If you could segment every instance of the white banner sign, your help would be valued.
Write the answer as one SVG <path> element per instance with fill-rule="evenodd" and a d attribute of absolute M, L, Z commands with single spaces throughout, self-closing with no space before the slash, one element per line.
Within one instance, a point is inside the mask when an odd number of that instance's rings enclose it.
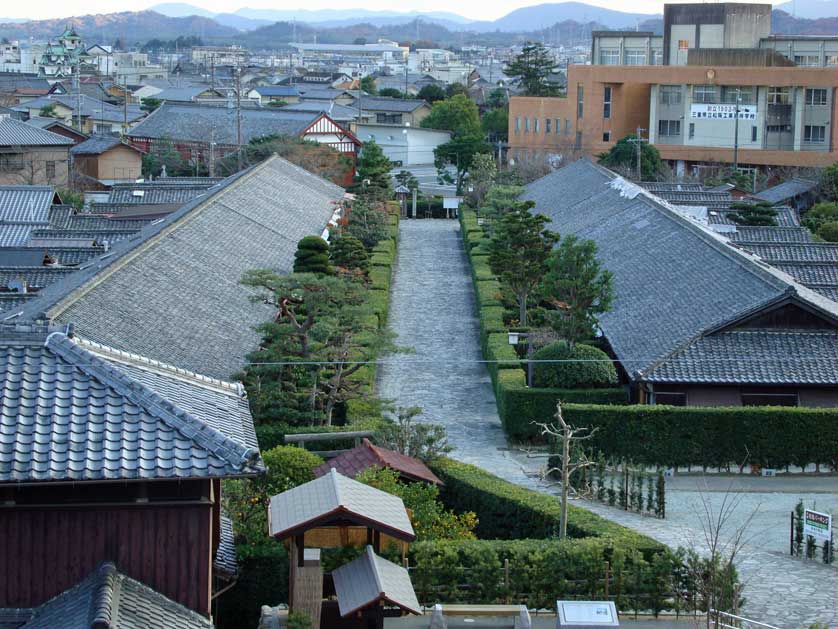
<path fill-rule="evenodd" d="M 829 541 L 831 536 L 831 515 L 806 509 L 804 512 L 804 536 L 811 536 L 818 540 Z"/>
<path fill-rule="evenodd" d="M 696 119 L 735 119 L 737 106 L 732 104 L 691 104 L 691 118 Z M 756 120 L 757 106 L 739 105 L 739 120 Z"/>

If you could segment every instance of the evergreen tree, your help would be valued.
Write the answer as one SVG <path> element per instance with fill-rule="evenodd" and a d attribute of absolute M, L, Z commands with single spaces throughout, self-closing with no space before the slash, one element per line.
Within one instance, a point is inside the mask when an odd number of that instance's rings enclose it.
<path fill-rule="evenodd" d="M 365 142 L 357 161 L 356 170 L 356 181 L 354 188 L 363 195 L 376 199 L 385 199 L 390 197 L 392 192 L 390 173 L 393 164 L 384 154 L 380 146 L 373 139 Z"/>
<path fill-rule="evenodd" d="M 636 177 L 637 148 L 634 141 L 637 136 L 629 135 L 620 140 L 606 153 L 599 155 L 600 163 L 610 168 L 614 168 L 632 177 Z M 656 180 L 663 170 L 663 164 L 658 150 L 647 142 L 641 142 L 641 174 L 644 181 Z"/>
<path fill-rule="evenodd" d="M 431 104 L 438 101 L 446 99 L 446 93 L 444 89 L 438 85 L 432 83 L 424 86 L 422 88 L 417 94 L 417 98 L 422 99 Z"/>
<path fill-rule="evenodd" d="M 729 218 L 738 224 L 750 226 L 775 226 L 778 224 L 777 219 L 777 210 L 769 203 L 765 202 L 761 202 L 753 204 L 741 202 L 730 205 L 732 209 L 737 211 L 728 214 Z"/>
<path fill-rule="evenodd" d="M 377 95 L 377 89 L 374 78 L 369 75 L 362 78 L 360 82 L 360 89 L 370 95 Z"/>
<path fill-rule="evenodd" d="M 558 72 L 558 65 L 549 50 L 540 42 L 530 42 L 525 44 L 520 54 L 515 57 L 504 69 L 504 73 L 508 76 L 518 78 L 524 90 L 524 96 L 556 96 L 559 92 L 559 85 L 550 78 Z"/>
<path fill-rule="evenodd" d="M 334 270 L 329 263 L 329 244 L 324 240 L 317 236 L 307 236 L 299 241 L 295 256 L 293 271 L 297 273 L 333 274 Z"/>
<path fill-rule="evenodd" d="M 333 266 L 349 269 L 357 269 L 365 273 L 369 267 L 369 256 L 362 242 L 355 237 L 349 234 L 345 234 L 331 242 L 329 249 L 331 259 Z"/>

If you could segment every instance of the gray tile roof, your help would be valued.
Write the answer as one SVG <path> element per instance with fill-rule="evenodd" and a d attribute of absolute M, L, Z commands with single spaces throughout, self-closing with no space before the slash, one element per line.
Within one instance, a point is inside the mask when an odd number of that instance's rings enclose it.
<path fill-rule="evenodd" d="M 818 186 L 818 182 L 799 178 L 793 178 L 789 180 L 760 192 L 753 195 L 754 198 L 776 204 L 785 202 L 799 195 L 813 191 Z"/>
<path fill-rule="evenodd" d="M 0 222 L 0 248 L 11 247 L 22 247 L 28 242 L 31 234 L 34 229 L 48 227 L 48 224 L 19 223 L 7 222 Z"/>
<path fill-rule="evenodd" d="M 779 262 L 772 265 L 777 268 L 791 275 L 805 285 L 817 284 L 824 285 L 838 285 L 838 265 L 830 262 Z"/>
<path fill-rule="evenodd" d="M 88 261 L 105 253 L 105 249 L 100 246 L 87 247 L 71 246 L 62 246 L 60 243 L 49 247 L 30 247 L 32 246 L 0 248 L 0 267 L 14 267 L 23 266 L 28 267 L 44 265 L 44 259 L 47 254 L 62 266 L 76 266 Z"/>
<path fill-rule="evenodd" d="M 259 86 L 254 88 L 253 89 L 262 97 L 298 97 L 300 94 L 299 90 L 293 86 Z"/>
<path fill-rule="evenodd" d="M 70 338 L 62 331 L 37 324 L 3 325 L 0 329 L 0 397 L 5 401 L 0 409 L 0 483 L 124 480 L 182 478 L 215 478 L 255 474 L 263 470 L 249 409 L 241 385 L 223 382 L 87 341 Z"/>
<path fill-rule="evenodd" d="M 124 183 L 114 184 L 109 192 L 108 203 L 125 205 L 136 204 L 171 204 L 176 203 L 183 204 L 205 193 L 218 183 L 198 183 L 190 185 L 182 184 L 173 184 L 154 182 L 144 182 L 142 183 Z"/>
<path fill-rule="evenodd" d="M 212 92 L 210 85 L 200 85 L 202 86 L 180 87 L 169 87 L 154 95 L 153 98 L 165 101 L 186 102 L 192 102 L 200 95 L 205 92 Z M 208 98 L 224 98 L 220 92 Z"/>
<path fill-rule="evenodd" d="M 774 208 L 777 212 L 776 220 L 779 227 L 795 227 L 800 226 L 799 214 L 791 208 L 786 206 L 780 206 Z M 730 218 L 733 215 L 737 214 L 739 210 L 723 210 L 710 208 L 708 215 L 710 224 L 715 224 L 739 226 L 739 224 Z"/>
<path fill-rule="evenodd" d="M 59 322 L 73 322 L 81 336 L 177 366 L 227 379 L 244 365 L 246 356 L 257 347 L 261 336 L 253 328 L 272 316 L 270 307 L 250 300 L 251 292 L 239 283 L 245 271 L 267 267 L 284 274 L 291 271 L 298 240 L 309 235 L 320 235 L 334 213 L 334 203 L 343 198 L 344 190 L 280 158 L 274 157 L 229 179 L 158 222 L 149 225 L 135 236 L 117 244 L 105 255 L 82 266 L 82 271 L 54 284 L 26 306 L 23 315 L 28 318 L 45 311 Z"/>
<path fill-rule="evenodd" d="M 662 193 L 671 192 L 700 192 L 705 189 L 700 183 L 684 182 L 686 183 L 670 182 L 664 182 L 646 181 L 639 184 L 646 189 L 662 197 Z"/>
<path fill-rule="evenodd" d="M 332 119 L 337 122 L 343 122 L 353 120 L 358 117 L 358 109 L 352 107 L 330 102 L 316 100 L 310 101 L 301 101 L 297 103 L 290 104 L 280 108 L 281 111 L 296 112 L 325 113 Z"/>
<path fill-rule="evenodd" d="M 302 94 L 302 98 L 308 100 L 333 100 L 351 93 L 346 90 L 341 89 L 324 87 L 320 84 L 306 85 L 298 85 L 297 86 L 299 92 Z"/>
<path fill-rule="evenodd" d="M 428 106 L 427 102 L 421 99 L 402 99 L 386 97 L 366 96 L 361 97 L 360 108 L 365 111 L 396 112 L 410 113 L 424 106 Z"/>
<path fill-rule="evenodd" d="M 212 137 L 217 144 L 232 146 L 237 144 L 236 121 L 236 110 L 223 107 L 195 104 L 165 103 L 129 132 L 129 137 L 136 138 L 167 139 L 207 143 Z M 255 138 L 274 134 L 296 136 L 313 123 L 317 117 L 316 113 L 296 112 L 284 112 L 280 109 L 269 108 L 259 109 L 241 109 L 242 126 L 242 142 L 246 143 Z"/>
<path fill-rule="evenodd" d="M 74 267 L 53 267 L 36 266 L 32 267 L 0 267 L 0 289 L 8 288 L 11 282 L 21 279 L 26 281 L 29 287 L 40 289 L 60 280 L 69 274 L 79 270 Z"/>
<path fill-rule="evenodd" d="M 685 347 L 703 333 L 785 299 L 793 298 L 806 302 L 829 318 L 838 317 L 838 306 L 743 252 L 734 249 L 726 239 L 682 214 L 677 208 L 587 160 L 580 160 L 528 185 L 522 198 L 536 201 L 536 209 L 552 218 L 552 228 L 564 235 L 572 233 L 596 243 L 598 260 L 614 275 L 615 296 L 611 311 L 600 317 L 602 330 L 628 373 L 641 379 L 645 371 L 673 352 Z"/>
<path fill-rule="evenodd" d="M 829 262 L 838 263 L 838 243 L 778 243 L 758 242 L 740 243 L 736 245 L 747 250 L 767 261 L 772 263 L 779 262 Z"/>
<path fill-rule="evenodd" d="M 107 231 L 112 230 L 131 230 L 138 231 L 155 219 L 150 218 L 136 219 L 120 219 L 105 215 L 81 212 L 77 214 L 71 215 L 65 223 L 61 226 L 53 226 L 54 229 Z"/>
<path fill-rule="evenodd" d="M 719 209 L 728 209 L 733 200 L 729 192 L 712 192 L 704 190 L 698 191 L 689 190 L 685 191 L 681 191 L 672 189 L 662 189 L 654 192 L 655 195 L 673 204 L 678 205 L 703 206 L 708 208 Z"/>
<path fill-rule="evenodd" d="M 23 621 L 19 629 L 89 629 L 93 627 L 111 627 L 115 629 L 212 629 L 213 625 L 207 618 L 171 600 L 147 586 L 119 572 L 113 562 L 103 562 L 96 570 L 76 585 L 34 609 L 26 610 L 0 610 L 0 619 L 15 614 Z"/>
<path fill-rule="evenodd" d="M 0 186 L 0 221 L 36 223 L 46 223 L 49 219 L 49 211 L 55 195 L 54 187 L 48 186 Z"/>
<path fill-rule="evenodd" d="M 408 573 L 406 569 L 376 555 L 371 546 L 367 546 L 363 554 L 355 560 L 336 569 L 332 573 L 340 614 L 344 617 L 367 607 L 381 603 L 395 606 L 418 615 L 423 612 L 417 598 Z"/>
<path fill-rule="evenodd" d="M 367 522 L 374 527 L 412 542 L 415 536 L 411 523 L 401 498 L 342 475 L 332 468 L 329 473 L 314 480 L 271 497 L 269 511 L 269 532 L 272 537 L 284 538 L 301 531 L 308 525 L 322 523 L 332 517 L 348 514 Z"/>
<path fill-rule="evenodd" d="M 123 106 L 115 105 L 83 94 L 78 101 L 76 95 L 67 94 L 63 95 L 52 94 L 16 105 L 13 109 L 20 111 L 28 111 L 41 108 L 51 104 L 58 103 L 72 110 L 74 113 L 80 111 L 82 117 L 113 123 L 122 123 L 125 119 L 125 110 Z M 142 118 L 147 114 L 136 105 L 129 105 L 127 109 L 127 118 L 129 123 Z"/>
<path fill-rule="evenodd" d="M 238 573 L 238 565 L 235 544 L 235 539 L 232 520 L 222 512 L 220 519 L 220 539 L 214 560 L 214 570 L 233 576 Z"/>
<path fill-rule="evenodd" d="M 807 228 L 801 227 L 757 226 L 737 226 L 735 232 L 727 234 L 733 242 L 741 243 L 744 247 L 748 243 L 809 243 L 813 242 L 811 233 Z"/>
<path fill-rule="evenodd" d="M 838 383 L 838 362 L 835 357 L 838 346 L 838 331 L 757 329 L 736 329 L 703 336 L 681 351 L 674 353 L 660 367 L 652 368 L 643 380 L 651 382 L 673 382 L 772 385 L 780 384 L 831 385 Z"/>
<path fill-rule="evenodd" d="M 72 147 L 70 151 L 71 155 L 100 155 L 113 148 L 122 144 L 120 138 L 112 135 L 93 135 L 85 141 Z"/>
<path fill-rule="evenodd" d="M 112 245 L 137 233 L 142 228 L 126 229 L 115 229 L 81 230 L 55 229 L 35 229 L 31 234 L 28 246 L 33 247 L 45 247 L 68 246 L 59 243 L 83 242 L 88 246 L 107 243 Z"/>
<path fill-rule="evenodd" d="M 0 146 L 73 146 L 73 141 L 63 136 L 32 126 L 8 116 L 0 116 Z"/>

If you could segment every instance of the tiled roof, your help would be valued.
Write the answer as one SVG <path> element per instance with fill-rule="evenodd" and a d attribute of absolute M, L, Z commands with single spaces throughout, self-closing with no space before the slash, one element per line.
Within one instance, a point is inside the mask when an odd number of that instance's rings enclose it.
<path fill-rule="evenodd" d="M 301 101 L 297 103 L 290 104 L 280 108 L 281 111 L 296 112 L 325 113 L 333 120 L 338 122 L 352 120 L 358 117 L 358 109 L 352 107 L 330 102 L 317 100 L 310 101 Z"/>
<path fill-rule="evenodd" d="M 261 86 L 253 88 L 261 97 L 298 97 L 300 94 L 299 90 L 293 86 Z"/>
<path fill-rule="evenodd" d="M 670 189 L 664 189 L 653 192 L 655 195 L 675 205 L 681 205 L 702 206 L 715 209 L 724 208 L 728 208 L 732 202 L 732 196 L 727 192 L 693 191 L 694 190 L 681 191 Z"/>
<path fill-rule="evenodd" d="M 310 526 L 314 528 L 344 514 L 349 514 L 373 527 L 404 540 L 412 541 L 415 536 L 411 523 L 401 498 L 364 484 L 330 470 L 329 474 L 271 497 L 269 511 L 269 534 L 280 539 L 299 532 Z"/>
<path fill-rule="evenodd" d="M 11 247 L 22 247 L 28 242 L 32 231 L 38 228 L 48 227 L 48 224 L 19 223 L 11 222 L 0 222 L 0 248 Z"/>
<path fill-rule="evenodd" d="M 78 584 L 35 608 L 27 610 L 0 610 L 0 619 L 15 614 L 22 622 L 19 629 L 87 629 L 105 627 L 117 629 L 212 629 L 213 625 L 207 618 L 171 600 L 147 586 L 119 572 L 113 562 L 103 562 L 96 570 Z"/>
<path fill-rule="evenodd" d="M 838 285 L 838 264 L 827 262 L 782 262 L 771 264 L 775 267 L 791 275 L 805 285 L 817 284 L 832 285 Z"/>
<path fill-rule="evenodd" d="M 757 226 L 740 226 L 735 227 L 737 231 L 727 234 L 733 242 L 742 243 L 744 247 L 746 243 L 808 243 L 813 242 L 811 233 L 807 228 L 801 227 Z"/>
<path fill-rule="evenodd" d="M 396 606 L 404 610 L 419 615 L 423 612 L 418 601 L 407 570 L 376 555 L 371 546 L 367 546 L 363 554 L 355 560 L 336 569 L 332 573 L 340 614 L 342 618 L 371 605 L 387 604 Z"/>
<path fill-rule="evenodd" d="M 340 454 L 314 469 L 314 476 L 319 477 L 328 473 L 332 468 L 349 478 L 355 478 L 359 472 L 372 467 L 386 467 L 397 471 L 402 476 L 413 481 L 422 481 L 435 484 L 444 484 L 421 460 L 401 454 L 401 453 L 374 445 L 368 439 L 364 439 L 362 443 L 354 448 Z"/>
<path fill-rule="evenodd" d="M 54 226 L 55 229 L 80 230 L 94 230 L 98 231 L 121 230 L 131 230 L 138 231 L 155 219 L 150 218 L 144 219 L 121 219 L 99 214 L 87 213 L 82 213 L 71 215 L 62 228 Z"/>
<path fill-rule="evenodd" d="M 79 99 L 74 95 L 68 94 L 60 95 L 52 94 L 16 105 L 13 109 L 20 111 L 28 111 L 57 103 L 72 110 L 75 116 L 79 110 L 82 117 L 91 118 L 100 121 L 115 123 L 122 123 L 125 119 L 126 112 L 123 106 L 115 105 L 98 99 L 83 95 Z M 129 123 L 144 117 L 146 113 L 136 105 L 127 105 L 127 118 Z"/>
<path fill-rule="evenodd" d="M 98 246 L 90 247 L 64 246 L 56 245 L 48 247 L 32 247 L 0 248 L 0 267 L 15 267 L 22 266 L 27 267 L 43 265 L 44 259 L 47 254 L 61 266 L 76 266 L 88 261 L 105 253 L 104 247 Z"/>
<path fill-rule="evenodd" d="M 311 85 L 297 85 L 298 90 L 302 94 L 302 98 L 309 100 L 334 100 L 349 93 L 347 90 L 334 88 L 323 87 L 322 84 L 315 84 Z"/>
<path fill-rule="evenodd" d="M 757 329 L 734 329 L 704 336 L 669 357 L 658 367 L 651 368 L 644 378 L 646 382 L 674 382 L 772 385 L 776 384 L 833 385 L 838 384 L 838 362 L 835 357 L 838 346 L 838 331 Z"/>
<path fill-rule="evenodd" d="M 757 199 L 774 204 L 785 202 L 801 194 L 813 191 L 818 186 L 818 182 L 799 178 L 793 178 L 789 180 L 760 192 L 753 195 Z"/>
<path fill-rule="evenodd" d="M 796 212 L 791 208 L 786 206 L 774 207 L 777 212 L 776 220 L 779 227 L 795 227 L 800 226 L 799 218 Z M 729 218 L 733 215 L 737 214 L 738 210 L 720 210 L 711 208 L 708 215 L 710 224 L 715 224 L 739 226 L 740 224 Z"/>
<path fill-rule="evenodd" d="M 50 247 L 63 246 L 58 243 L 86 242 L 88 246 L 107 243 L 112 245 L 137 233 L 142 228 L 128 229 L 115 229 L 84 230 L 52 229 L 39 229 L 32 231 L 28 247 Z"/>
<path fill-rule="evenodd" d="M 26 306 L 22 316 L 29 318 L 45 311 L 59 322 L 74 323 L 81 336 L 174 365 L 226 379 L 243 367 L 246 355 L 257 348 L 261 335 L 253 328 L 271 317 L 272 308 L 250 300 L 252 292 L 239 283 L 246 270 L 268 268 L 284 274 L 291 271 L 297 244 L 304 236 L 321 234 L 335 210 L 335 202 L 343 198 L 344 190 L 280 158 L 273 157 L 227 180 L 204 195 L 190 202 L 162 220 L 146 226 L 137 236 L 117 243 L 105 255 L 84 265 L 81 272 L 53 285 Z"/>
<path fill-rule="evenodd" d="M 222 382 L 86 341 L 72 339 L 56 329 L 36 324 L 28 325 L 6 325 L 0 328 L 0 473 L 0 483 L 82 481 L 184 478 L 217 478 L 259 473 L 262 468 L 250 413 L 241 386 Z"/>
<path fill-rule="evenodd" d="M 94 135 L 85 141 L 71 148 L 70 153 L 73 155 L 99 155 L 113 148 L 122 144 L 120 138 L 110 135 Z"/>
<path fill-rule="evenodd" d="M 523 198 L 536 201 L 536 210 L 549 216 L 556 231 L 595 241 L 597 257 L 614 276 L 614 298 L 611 310 L 600 317 L 600 324 L 616 355 L 628 373 L 636 378 L 674 352 L 683 349 L 704 333 L 787 299 L 796 299 L 819 311 L 828 319 L 838 319 L 838 306 L 732 246 L 727 239 L 683 214 L 679 209 L 587 160 L 579 160 L 527 186 Z M 778 245 L 791 247 L 811 245 Z"/>
<path fill-rule="evenodd" d="M 398 112 L 410 113 L 418 109 L 423 106 L 428 106 L 425 100 L 419 99 L 402 99 L 385 97 L 365 96 L 361 96 L 360 108 L 365 111 Z"/>
<path fill-rule="evenodd" d="M 38 266 L 36 267 L 18 267 L 14 268 L 6 267 L 0 267 L 0 288 L 7 288 L 12 281 L 21 279 L 26 281 L 29 287 L 40 289 L 60 280 L 67 275 L 78 270 L 76 267 L 50 267 Z"/>
<path fill-rule="evenodd" d="M 235 544 L 235 539 L 232 520 L 222 512 L 220 519 L 220 539 L 216 554 L 214 561 L 214 570 L 230 575 L 235 575 L 238 571 L 238 565 Z"/>
<path fill-rule="evenodd" d="M 704 190 L 703 184 L 689 182 L 685 183 L 667 182 L 659 182 L 650 181 L 643 182 L 639 185 L 660 196 L 668 192 L 700 192 Z"/>
<path fill-rule="evenodd" d="M 199 96 L 205 92 L 213 92 L 212 88 L 206 84 L 201 86 L 181 87 L 169 87 L 154 95 L 153 98 L 165 101 L 186 102 L 192 102 Z M 218 93 L 210 97 L 213 98 L 223 98 L 222 93 Z"/>
<path fill-rule="evenodd" d="M 205 193 L 217 184 L 213 183 L 188 185 L 184 184 L 173 184 L 153 182 L 142 183 L 126 183 L 114 184 L 109 192 L 108 203 L 115 204 L 171 204 L 176 203 L 183 204 Z"/>
<path fill-rule="evenodd" d="M 73 141 L 63 136 L 32 126 L 8 116 L 0 116 L 0 146 L 73 146 Z"/>
<path fill-rule="evenodd" d="M 770 263 L 781 262 L 829 262 L 838 263 L 838 243 L 805 243 L 801 244 L 756 242 L 750 243 L 743 243 L 739 242 L 738 246 L 751 252 Z"/>
<path fill-rule="evenodd" d="M 207 143 L 212 139 L 217 145 L 237 145 L 236 110 L 217 106 L 193 104 L 165 103 L 129 132 L 129 136 L 135 138 L 167 139 Z M 318 114 L 301 112 L 284 112 L 280 109 L 267 108 L 251 109 L 241 109 L 242 143 L 248 143 L 251 139 L 275 134 L 280 135 L 296 136 L 313 123 Z"/>
<path fill-rule="evenodd" d="M 55 195 L 54 189 L 50 186 L 0 186 L 0 221 L 35 223 L 46 223 L 49 219 L 49 211 Z"/>

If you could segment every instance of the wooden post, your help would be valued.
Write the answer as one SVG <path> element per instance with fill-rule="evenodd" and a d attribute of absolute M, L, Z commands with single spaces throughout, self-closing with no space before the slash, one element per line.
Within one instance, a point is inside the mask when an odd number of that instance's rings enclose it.
<path fill-rule="evenodd" d="M 794 510 L 791 511 L 790 526 L 790 555 L 794 556 L 794 540 L 795 518 L 795 514 Z"/>
<path fill-rule="evenodd" d="M 610 562 L 606 561 L 605 564 L 605 569 L 604 592 L 604 597 L 607 602 L 609 595 Z"/>
<path fill-rule="evenodd" d="M 510 587 L 509 570 L 509 562 L 508 558 L 504 558 L 504 584 L 506 592 L 505 595 L 505 601 L 508 605 L 509 601 L 509 591 Z"/>

